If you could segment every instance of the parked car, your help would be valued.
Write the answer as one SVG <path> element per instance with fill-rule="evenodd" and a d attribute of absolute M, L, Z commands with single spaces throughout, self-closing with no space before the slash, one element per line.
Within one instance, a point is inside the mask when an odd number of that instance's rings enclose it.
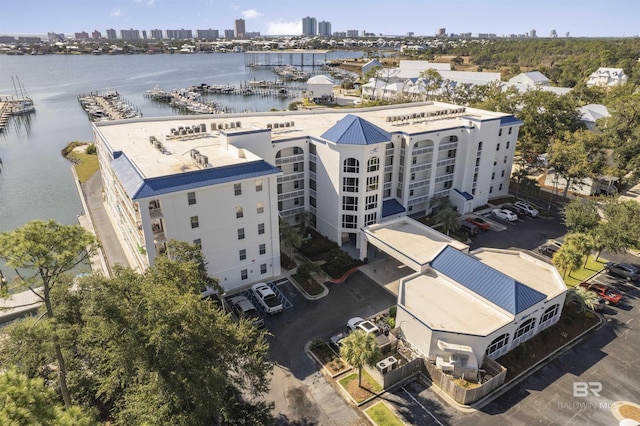
<path fill-rule="evenodd" d="M 514 206 L 519 208 L 523 210 L 527 216 L 536 217 L 539 215 L 539 211 L 528 203 L 521 201 L 515 201 Z"/>
<path fill-rule="evenodd" d="M 594 306 L 594 310 L 597 311 L 601 311 L 605 309 L 607 304 L 605 300 L 601 297 L 598 297 L 598 298 Z"/>
<path fill-rule="evenodd" d="M 481 218 L 476 216 L 471 216 L 473 217 L 468 217 L 467 216 L 466 221 L 473 224 L 479 228 L 481 230 L 485 231 L 489 229 L 490 228 L 490 224 L 485 220 Z"/>
<path fill-rule="evenodd" d="M 470 237 L 472 237 L 478 234 L 479 230 L 477 226 L 472 223 L 466 221 L 461 223 L 460 227 L 460 231 L 464 233 Z"/>
<path fill-rule="evenodd" d="M 337 351 L 339 352 L 343 342 L 344 338 L 346 338 L 348 334 L 344 332 L 341 332 L 331 337 L 329 341 L 330 345 Z"/>
<path fill-rule="evenodd" d="M 517 221 L 518 217 L 516 214 L 506 209 L 495 209 L 491 211 L 493 215 L 498 218 L 504 220 L 511 222 Z"/>
<path fill-rule="evenodd" d="M 616 291 L 611 289 L 607 286 L 603 284 L 597 283 L 591 283 L 583 282 L 578 285 L 587 289 L 595 293 L 604 299 L 606 304 L 617 305 L 621 300 L 623 296 L 622 294 Z"/>
<path fill-rule="evenodd" d="M 229 301 L 231 304 L 233 312 L 238 319 L 243 318 L 253 322 L 253 324 L 260 328 L 264 326 L 264 319 L 260 315 L 258 311 L 255 307 L 251 301 L 244 296 L 240 295 L 231 298 Z"/>
<path fill-rule="evenodd" d="M 379 328 L 369 320 L 365 320 L 360 317 L 355 317 L 350 319 L 347 323 L 347 327 L 352 331 L 359 330 L 363 330 L 367 333 L 372 333 L 376 334 L 380 332 Z"/>
<path fill-rule="evenodd" d="M 605 265 L 605 269 L 609 274 L 619 276 L 624 278 L 628 281 L 633 281 L 637 280 L 640 276 L 640 269 L 634 265 L 627 263 L 621 263 L 607 262 Z"/>
<path fill-rule="evenodd" d="M 502 206 L 502 209 L 508 210 L 515 214 L 519 217 L 525 216 L 526 214 L 523 210 L 511 204 L 506 204 Z"/>
<path fill-rule="evenodd" d="M 539 247 L 538 251 L 543 255 L 545 256 L 552 257 L 560 248 L 559 246 L 552 244 L 548 244 L 548 243 Z"/>
<path fill-rule="evenodd" d="M 282 303 L 275 293 L 267 284 L 263 283 L 257 283 L 252 286 L 252 291 L 258 301 L 267 313 L 272 314 L 278 313 L 282 311 L 283 307 Z"/>

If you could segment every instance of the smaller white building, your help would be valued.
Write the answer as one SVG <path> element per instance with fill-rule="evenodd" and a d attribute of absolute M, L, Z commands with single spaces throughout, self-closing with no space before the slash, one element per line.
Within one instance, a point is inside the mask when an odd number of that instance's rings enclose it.
<path fill-rule="evenodd" d="M 538 71 L 529 72 L 521 73 L 513 78 L 509 79 L 509 83 L 514 84 L 520 84 L 528 86 L 549 86 L 549 79 Z"/>
<path fill-rule="evenodd" d="M 596 130 L 596 123 L 599 119 L 608 117 L 611 115 L 605 105 L 599 104 L 589 104 L 579 108 L 581 115 L 581 121 L 583 121 L 588 129 L 592 131 Z"/>
<path fill-rule="evenodd" d="M 590 75 L 586 83 L 588 87 L 595 86 L 605 86 L 605 87 L 622 85 L 626 83 L 629 77 L 623 72 L 625 71 L 621 68 L 611 68 L 601 67 Z"/>
<path fill-rule="evenodd" d="M 361 72 L 363 76 L 365 75 L 374 68 L 379 67 L 383 67 L 382 63 L 376 59 L 372 59 L 366 63 L 361 67 Z"/>
<path fill-rule="evenodd" d="M 309 98 L 314 99 L 324 99 L 333 98 L 333 88 L 335 81 L 331 77 L 324 75 L 317 75 L 310 78 L 307 82 L 307 90 Z"/>

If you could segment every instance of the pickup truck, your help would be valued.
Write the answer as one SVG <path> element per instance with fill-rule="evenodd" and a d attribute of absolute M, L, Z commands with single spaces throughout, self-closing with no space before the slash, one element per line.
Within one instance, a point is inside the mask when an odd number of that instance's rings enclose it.
<path fill-rule="evenodd" d="M 579 286 L 584 288 L 595 293 L 599 296 L 603 298 L 607 304 L 616 305 L 620 302 L 623 296 L 622 294 L 616 291 L 611 289 L 607 286 L 603 284 L 582 282 Z"/>
<path fill-rule="evenodd" d="M 283 307 L 282 303 L 275 293 L 267 284 L 263 283 L 257 283 L 252 286 L 252 291 L 259 304 L 260 304 L 267 313 L 271 314 L 275 314 L 283 311 Z"/>

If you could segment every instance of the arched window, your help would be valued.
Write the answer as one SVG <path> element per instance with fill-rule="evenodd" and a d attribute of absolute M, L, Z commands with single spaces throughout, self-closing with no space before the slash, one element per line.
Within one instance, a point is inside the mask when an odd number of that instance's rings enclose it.
<path fill-rule="evenodd" d="M 535 327 L 535 318 L 530 318 L 521 324 L 518 328 L 514 334 L 514 338 L 513 339 L 514 343 L 520 339 L 522 338 L 524 339 L 530 336 L 525 336 L 528 332 L 532 331 Z"/>
<path fill-rule="evenodd" d="M 354 158 L 348 158 L 344 160 L 344 166 L 343 171 L 346 173 L 358 173 L 359 171 L 359 161 Z"/>
<path fill-rule="evenodd" d="M 379 164 L 380 162 L 378 157 L 373 157 L 369 159 L 367 165 L 367 172 L 374 172 L 379 170 Z"/>
<path fill-rule="evenodd" d="M 509 338 L 509 334 L 503 334 L 492 341 L 492 343 L 487 347 L 486 352 L 487 355 L 490 356 L 495 353 L 508 346 Z M 502 354 L 506 351 L 501 351 Z"/>
<path fill-rule="evenodd" d="M 547 309 L 546 309 L 541 318 L 539 324 L 542 325 L 550 321 L 555 317 L 557 316 L 559 308 L 559 304 L 554 304 L 556 305 L 551 306 Z"/>

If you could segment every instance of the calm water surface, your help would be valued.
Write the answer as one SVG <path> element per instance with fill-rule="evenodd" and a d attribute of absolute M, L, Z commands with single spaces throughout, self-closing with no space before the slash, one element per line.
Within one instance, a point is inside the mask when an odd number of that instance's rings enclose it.
<path fill-rule="evenodd" d="M 36 106 L 36 112 L 26 116 L 10 119 L 4 133 L 0 133 L 0 158 L 3 162 L 0 171 L 0 232 L 14 229 L 33 219 L 52 219 L 65 224 L 77 224 L 77 216 L 83 211 L 72 175 L 70 163 L 59 154 L 70 141 L 93 141 L 89 119 L 76 99 L 78 95 L 96 91 L 116 90 L 128 101 L 136 106 L 146 117 L 177 115 L 171 107 L 151 101 L 143 96 L 146 91 L 157 86 L 165 90 L 184 88 L 203 83 L 238 85 L 250 80 L 275 80 L 276 76 L 269 68 L 245 68 L 243 54 L 227 54 L 93 56 L 87 55 L 0 56 L 0 95 L 15 95 L 12 78 L 17 76 Z M 251 96 L 217 96 L 215 100 L 237 112 L 252 111 L 267 111 L 273 108 L 286 109 L 291 100 Z M 328 57 L 359 57 L 362 53 L 346 52 L 332 52 Z M 9 278 L 14 275 L 1 263 L 0 268 Z"/>

